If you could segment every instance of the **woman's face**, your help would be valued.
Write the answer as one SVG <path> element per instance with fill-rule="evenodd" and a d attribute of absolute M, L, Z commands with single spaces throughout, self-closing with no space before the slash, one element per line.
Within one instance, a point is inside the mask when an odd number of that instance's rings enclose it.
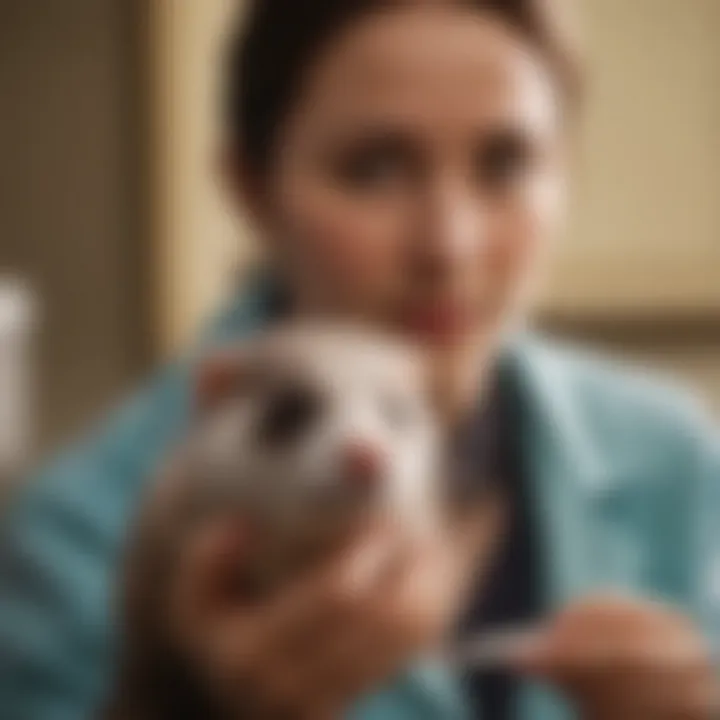
<path fill-rule="evenodd" d="M 357 317 L 406 333 L 430 347 L 462 349 L 497 335 L 526 306 L 538 267 L 561 210 L 560 132 L 556 92 L 550 74 L 524 41 L 489 15 L 458 8 L 427 5 L 378 12 L 356 23 L 329 45 L 308 72 L 302 94 L 280 130 L 277 158 L 268 181 L 269 190 L 260 217 L 271 243 L 271 250 L 286 274 L 300 307 L 307 312 Z"/>

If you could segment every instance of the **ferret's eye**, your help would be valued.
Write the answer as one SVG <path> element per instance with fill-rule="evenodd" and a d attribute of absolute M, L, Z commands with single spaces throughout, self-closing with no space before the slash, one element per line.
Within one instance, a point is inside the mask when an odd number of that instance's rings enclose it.
<path fill-rule="evenodd" d="M 280 390 L 270 398 L 261 416 L 258 429 L 258 438 L 260 442 L 275 446 L 280 446 L 288 444 L 298 439 L 308 429 L 319 414 L 321 407 L 321 402 L 319 397 L 308 389 L 300 387 L 290 387 Z"/>

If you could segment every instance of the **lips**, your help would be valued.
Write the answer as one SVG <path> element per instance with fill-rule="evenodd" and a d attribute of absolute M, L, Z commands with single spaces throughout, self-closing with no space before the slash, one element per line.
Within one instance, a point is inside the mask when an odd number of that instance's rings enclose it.
<path fill-rule="evenodd" d="M 435 301 L 410 308 L 403 313 L 402 323 L 406 330 L 419 338 L 427 341 L 445 343 L 455 341 L 468 334 L 472 329 L 473 315 L 469 304 L 452 301 Z"/>

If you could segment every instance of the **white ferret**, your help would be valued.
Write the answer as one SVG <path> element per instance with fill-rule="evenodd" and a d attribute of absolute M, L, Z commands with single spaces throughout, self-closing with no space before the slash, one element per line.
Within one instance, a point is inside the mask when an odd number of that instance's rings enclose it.
<path fill-rule="evenodd" d="M 433 532 L 451 510 L 441 426 L 433 409 L 421 355 L 404 344 L 364 330 L 325 325 L 294 324 L 266 334 L 199 365 L 195 416 L 184 443 L 174 452 L 134 536 L 124 585 L 123 634 L 119 679 L 107 718 L 141 717 L 150 707 L 158 710 L 152 717 L 169 716 L 206 717 L 209 703 L 185 672 L 162 629 L 167 606 L 167 589 L 182 548 L 198 524 L 227 513 L 249 529 L 249 553 L 244 553 L 240 590 L 262 595 L 322 554 L 333 551 L 344 535 L 365 518 L 383 516 L 405 533 Z M 469 660 L 483 656 L 483 648 L 473 644 L 466 653 Z"/>
<path fill-rule="evenodd" d="M 334 551 L 343 536 L 366 517 L 383 515 L 402 530 L 413 533 L 429 531 L 440 518 L 440 433 L 425 386 L 422 358 L 403 344 L 364 330 L 317 324 L 292 324 L 261 336 L 199 364 L 194 418 L 184 442 L 173 452 L 150 497 L 132 537 L 122 589 L 122 639 L 118 678 L 106 718 L 211 716 L 210 703 L 193 681 L 164 631 L 170 582 L 185 544 L 200 524 L 227 513 L 248 531 L 250 540 L 237 579 L 241 590 L 251 596 L 265 594 L 323 554 Z"/>
<path fill-rule="evenodd" d="M 409 532 L 425 532 L 440 519 L 440 432 L 425 384 L 425 375 L 419 353 L 402 343 L 368 331 L 340 326 L 302 324 L 289 326 L 265 335 L 202 369 L 198 386 L 199 400 L 194 425 L 174 464 L 187 489 L 186 512 L 199 519 L 211 512 L 233 510 L 246 520 L 257 570 L 268 580 L 281 580 L 285 573 L 308 558 L 331 547 L 336 538 L 366 516 L 382 516 Z"/>

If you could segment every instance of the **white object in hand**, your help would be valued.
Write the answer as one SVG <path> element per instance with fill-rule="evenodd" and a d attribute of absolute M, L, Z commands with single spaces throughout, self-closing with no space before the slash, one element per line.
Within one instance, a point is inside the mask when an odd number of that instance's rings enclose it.
<path fill-rule="evenodd" d="M 13 475 L 20 471 L 30 452 L 32 419 L 32 376 L 31 339 L 35 321 L 35 307 L 34 296 L 22 282 L 12 277 L 0 277 L 0 476 Z"/>
<path fill-rule="evenodd" d="M 537 637 L 539 630 L 532 626 L 510 626 L 506 627 L 488 630 L 456 644 L 450 653 L 450 659 L 453 664 L 459 667 L 478 669 L 502 668 L 510 665 Z"/>

